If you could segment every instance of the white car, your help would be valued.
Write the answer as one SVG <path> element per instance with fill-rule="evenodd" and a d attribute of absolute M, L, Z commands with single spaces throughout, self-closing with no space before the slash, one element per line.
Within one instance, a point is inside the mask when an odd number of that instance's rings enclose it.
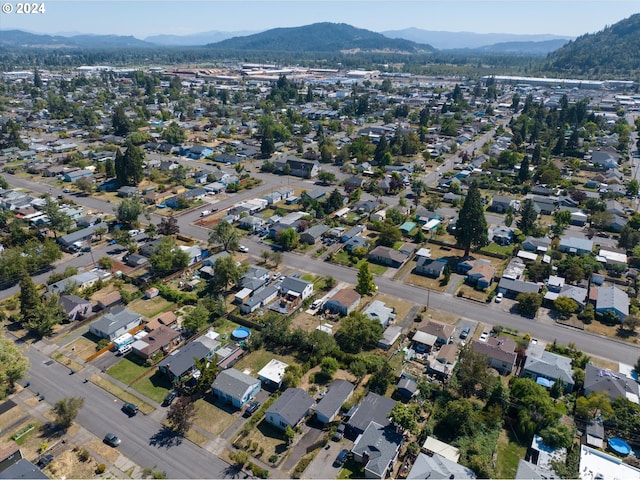
<path fill-rule="evenodd" d="M 200 213 L 200 217 L 203 217 L 208 215 L 212 212 L 209 210 L 204 210 Z"/>
<path fill-rule="evenodd" d="M 486 342 L 489 336 L 489 333 L 487 332 L 483 332 L 479 338 L 479 341 L 482 342 Z"/>
<path fill-rule="evenodd" d="M 496 303 L 500 303 L 502 300 L 504 296 L 502 292 L 500 292 L 496 295 L 495 300 Z"/>
<path fill-rule="evenodd" d="M 248 253 L 249 251 L 248 247 L 241 245 L 239 245 L 238 249 L 239 251 L 244 253 Z"/>

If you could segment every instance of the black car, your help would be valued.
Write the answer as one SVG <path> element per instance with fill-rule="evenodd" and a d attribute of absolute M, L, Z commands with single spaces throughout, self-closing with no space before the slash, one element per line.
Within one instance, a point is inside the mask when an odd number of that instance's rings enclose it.
<path fill-rule="evenodd" d="M 171 405 L 171 404 L 175 399 L 177 396 L 177 392 L 172 390 L 167 395 L 164 399 L 162 403 L 162 406 L 166 407 Z"/>
<path fill-rule="evenodd" d="M 122 409 L 127 415 L 131 417 L 136 415 L 138 412 L 138 407 L 134 404 L 128 402 L 123 405 Z"/>
<path fill-rule="evenodd" d="M 469 327 L 465 327 L 462 331 L 460 335 L 461 340 L 462 339 L 466 339 L 468 336 L 470 332 L 470 328 Z"/>
<path fill-rule="evenodd" d="M 244 413 L 245 418 L 246 417 L 250 417 L 256 411 L 257 411 L 261 404 L 261 403 L 257 401 L 253 401 L 248 404 L 248 405 Z"/>
<path fill-rule="evenodd" d="M 37 463 L 37 466 L 42 469 L 46 467 L 53 461 L 54 457 L 53 455 L 49 454 L 40 458 Z"/>

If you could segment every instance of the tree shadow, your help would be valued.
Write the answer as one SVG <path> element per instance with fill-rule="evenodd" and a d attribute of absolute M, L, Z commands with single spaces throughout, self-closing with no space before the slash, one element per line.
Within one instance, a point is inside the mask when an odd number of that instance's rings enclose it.
<path fill-rule="evenodd" d="M 223 470 L 224 476 L 226 478 L 247 478 L 246 474 L 242 471 L 242 467 L 241 466 L 236 464 L 232 464 L 227 467 Z"/>
<path fill-rule="evenodd" d="M 179 435 L 171 429 L 163 425 L 159 431 L 150 438 L 149 444 L 152 446 L 168 448 L 179 445 L 183 442 L 183 437 Z"/>

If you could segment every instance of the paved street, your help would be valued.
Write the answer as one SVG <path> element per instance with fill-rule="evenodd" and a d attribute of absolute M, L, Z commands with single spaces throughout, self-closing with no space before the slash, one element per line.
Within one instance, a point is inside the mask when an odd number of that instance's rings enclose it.
<path fill-rule="evenodd" d="M 166 472 L 169 478 L 226 478 L 230 472 L 228 464 L 206 450 L 186 440 L 177 443 L 161 433 L 160 415 L 146 416 L 140 413 L 131 419 L 121 411 L 122 401 L 90 382 L 84 384 L 83 380 L 92 370 L 90 366 L 71 376 L 68 368 L 52 360 L 37 348 L 47 349 L 47 345 L 40 341 L 40 345 L 24 350 L 31 363 L 28 379 L 31 383 L 29 390 L 43 394 L 47 403 L 52 406 L 57 400 L 73 395 L 85 397 L 85 403 L 77 418 L 77 422 L 90 432 L 102 439 L 107 432 L 113 432 L 123 440 L 119 450 L 135 463 L 143 467 L 148 466 Z"/>
<path fill-rule="evenodd" d="M 497 310 L 491 305 L 486 305 L 437 292 L 431 292 L 429 306 L 436 310 L 446 311 L 462 318 L 467 318 L 491 324 L 498 324 L 517 329 L 522 332 L 529 332 L 536 337 L 550 341 L 556 340 L 564 344 L 574 342 L 578 348 L 589 354 L 633 365 L 636 361 L 640 352 L 636 346 L 607 337 L 565 327 L 545 324 Z M 337 279 L 356 284 L 356 270 L 314 259 L 310 257 L 294 253 L 283 253 L 283 264 L 291 268 L 324 276 L 330 275 Z M 423 289 L 404 284 L 384 277 L 378 277 L 377 282 L 380 292 L 405 300 L 413 304 L 426 305 L 427 292 Z M 181 233 L 205 242 L 208 238 L 208 230 L 191 223 L 199 213 L 177 217 Z M 95 211 L 112 211 L 112 204 L 90 197 L 76 197 L 75 202 Z M 10 177 L 9 182 L 13 185 L 43 193 L 49 190 L 49 186 L 27 180 Z M 235 193 L 219 203 L 219 209 L 227 208 L 241 199 L 255 197 L 259 191 L 255 190 L 243 191 L 243 197 Z M 256 258 L 261 251 L 270 247 L 249 236 L 242 240 Z M 152 214 L 152 220 L 157 223 L 160 217 Z"/>

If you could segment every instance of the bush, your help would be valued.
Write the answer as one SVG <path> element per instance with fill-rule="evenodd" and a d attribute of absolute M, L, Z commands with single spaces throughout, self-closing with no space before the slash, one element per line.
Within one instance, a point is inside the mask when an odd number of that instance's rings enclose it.
<path fill-rule="evenodd" d="M 111 342 L 107 339 L 102 338 L 104 339 L 99 340 L 95 347 L 96 351 L 99 351 L 107 347 Z"/>
<path fill-rule="evenodd" d="M 269 462 L 273 464 L 274 464 L 278 461 L 278 457 L 279 458 L 277 454 L 272 454 L 268 459 Z"/>
<path fill-rule="evenodd" d="M 90 455 L 88 451 L 85 448 L 81 447 L 77 452 L 78 457 L 82 462 L 86 462 L 90 459 Z"/>
<path fill-rule="evenodd" d="M 106 465 L 103 463 L 99 464 L 98 464 L 95 471 L 97 475 L 104 473 L 106 470 Z"/>

